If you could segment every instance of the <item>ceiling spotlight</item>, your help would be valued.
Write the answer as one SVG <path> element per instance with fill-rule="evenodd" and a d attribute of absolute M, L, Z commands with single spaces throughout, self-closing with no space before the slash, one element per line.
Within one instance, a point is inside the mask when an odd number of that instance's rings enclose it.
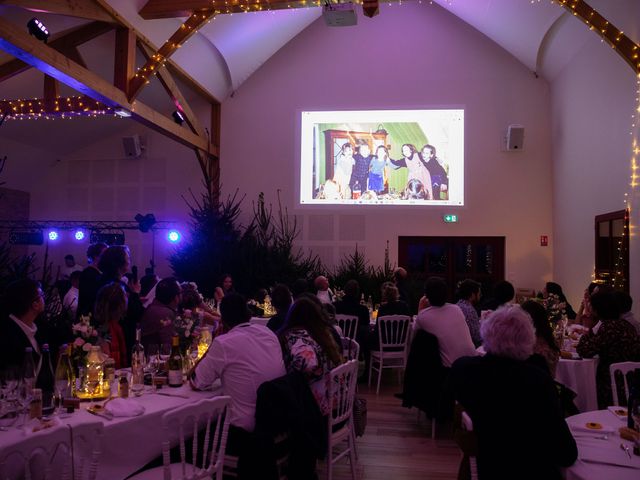
<path fill-rule="evenodd" d="M 119 117 L 124 118 L 128 118 L 132 116 L 131 112 L 124 108 L 120 107 L 115 109 L 114 110 L 114 114 Z"/>
<path fill-rule="evenodd" d="M 172 243 L 177 243 L 180 239 L 181 237 L 179 232 L 175 230 L 170 230 L 167 236 L 168 240 Z"/>
<path fill-rule="evenodd" d="M 42 22 L 38 20 L 38 19 L 34 17 L 27 24 L 28 30 L 30 34 L 34 36 L 38 39 L 46 43 L 49 36 L 49 32 Z"/>
<path fill-rule="evenodd" d="M 183 114 L 178 110 L 177 110 L 173 112 L 172 116 L 174 120 L 177 124 L 181 125 L 185 122 L 185 118 Z"/>
<path fill-rule="evenodd" d="M 139 227 L 140 232 L 148 232 L 153 226 L 156 222 L 155 216 L 153 214 L 149 213 L 143 216 L 142 214 L 138 213 L 134 218 L 137 223 L 138 221 Z"/>
<path fill-rule="evenodd" d="M 54 241 L 58 240 L 59 236 L 58 232 L 54 230 L 52 230 L 48 232 L 48 238 L 49 240 Z"/>
<path fill-rule="evenodd" d="M 74 235 L 74 238 L 79 241 L 83 240 L 85 237 L 85 233 L 81 230 L 77 230 Z"/>

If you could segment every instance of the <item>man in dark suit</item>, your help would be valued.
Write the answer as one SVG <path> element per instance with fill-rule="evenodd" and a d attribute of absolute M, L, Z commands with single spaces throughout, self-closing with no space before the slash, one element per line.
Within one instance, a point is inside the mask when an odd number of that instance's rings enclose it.
<path fill-rule="evenodd" d="M 0 370 L 12 367 L 21 368 L 24 362 L 26 348 L 32 348 L 34 364 L 37 368 L 40 362 L 40 344 L 44 343 L 41 334 L 35 324 L 36 318 L 43 313 L 45 308 L 44 295 L 37 282 L 30 279 L 20 279 L 8 285 L 5 292 L 3 302 L 7 316 L 0 319 Z"/>
<path fill-rule="evenodd" d="M 94 243 L 89 246 L 87 250 L 87 257 L 89 265 L 82 271 L 79 281 L 79 294 L 77 308 L 77 312 L 78 316 L 83 315 L 87 315 L 93 312 L 94 305 L 98 291 L 101 285 L 100 281 L 101 273 L 98 267 L 98 261 L 103 251 L 107 249 L 107 245 L 103 243 Z"/>

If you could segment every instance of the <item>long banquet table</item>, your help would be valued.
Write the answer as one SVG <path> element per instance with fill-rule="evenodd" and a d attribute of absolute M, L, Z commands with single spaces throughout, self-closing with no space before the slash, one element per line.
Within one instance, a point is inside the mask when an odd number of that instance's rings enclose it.
<path fill-rule="evenodd" d="M 564 476 L 566 480 L 640 480 L 640 457 L 626 452 L 620 445 L 629 446 L 629 451 L 633 451 L 633 443 L 619 437 L 618 429 L 627 423 L 608 410 L 601 410 L 583 413 L 567 418 L 567 422 L 576 441 L 578 449 L 578 459 L 573 466 L 565 469 Z M 603 427 L 599 430 L 590 430 L 585 427 L 588 422 L 597 422 Z"/>
<path fill-rule="evenodd" d="M 167 396 L 154 393 L 152 387 L 146 387 L 145 393 L 139 397 L 131 397 L 131 401 L 137 402 L 145 408 L 144 414 L 133 417 L 116 417 L 111 420 L 93 415 L 87 412 L 88 403 L 82 403 L 80 409 L 68 417 L 60 419 L 61 425 L 53 428 L 68 428 L 72 431 L 79 426 L 98 421 L 103 422 L 104 430 L 102 442 L 102 453 L 98 470 L 98 479 L 111 480 L 124 479 L 138 470 L 161 454 L 161 441 L 163 437 L 161 426 L 161 418 L 164 413 L 176 407 L 216 395 L 216 391 L 197 392 L 192 390 L 187 384 L 179 388 L 164 388 L 159 391 L 173 396 Z M 0 451 L 17 447 L 22 443 L 28 444 L 33 442 L 35 436 L 42 432 L 26 435 L 22 429 L 15 427 L 0 433 Z M 86 444 L 86 450 L 79 452 L 87 458 L 91 457 L 90 448 Z"/>

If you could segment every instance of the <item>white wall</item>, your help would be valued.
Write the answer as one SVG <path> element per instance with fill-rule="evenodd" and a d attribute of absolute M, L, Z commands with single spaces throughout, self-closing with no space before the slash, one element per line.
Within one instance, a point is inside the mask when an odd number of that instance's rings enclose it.
<path fill-rule="evenodd" d="M 41 147 L 35 149 L 2 137 L 2 154 L 8 156 L 6 172 L 3 178 L 7 187 L 31 192 L 31 220 L 121 220 L 132 221 L 137 213 L 153 213 L 159 221 L 173 221 L 185 234 L 188 217 L 187 206 L 181 196 L 189 197 L 189 187 L 197 194 L 202 191 L 202 176 L 194 153 L 189 149 L 132 121 L 121 121 L 119 128 L 114 130 L 110 124 L 116 120 L 106 119 L 84 119 L 65 121 L 68 129 L 57 133 L 66 136 L 66 142 L 75 142 L 74 122 L 83 122 L 85 128 L 102 129 L 111 134 L 71 153 L 60 155 L 47 148 L 49 142 L 44 134 L 34 137 L 33 144 Z M 63 263 L 64 254 L 73 253 L 77 262 L 86 265 L 85 251 L 89 243 L 88 237 L 82 242 L 73 241 L 71 232 L 62 232 L 59 242 L 49 244 L 49 257 L 55 266 Z M 152 236 L 135 231 L 124 231 L 126 242 L 131 249 L 133 263 L 138 265 L 142 274 L 151 257 Z M 166 230 L 157 233 L 155 257 L 158 275 L 167 276 L 172 273 L 166 258 L 173 249 L 166 240 Z M 139 134 L 146 143 L 146 149 L 140 159 L 125 158 L 121 137 Z M 29 250 L 38 253 L 38 266 L 43 262 L 44 247 L 34 247 Z M 44 121 L 22 121 L 24 128 L 38 129 L 43 127 L 30 124 Z M 50 142 L 61 142 L 59 138 Z"/>
<path fill-rule="evenodd" d="M 552 184 L 551 176 L 548 84 L 541 78 L 536 78 L 523 65 L 483 35 L 439 7 L 410 3 L 385 10 L 372 20 L 359 15 L 358 27 L 328 28 L 320 18 L 277 53 L 223 104 L 222 165 L 223 190 L 228 194 L 238 188 L 254 199 L 261 190 L 271 202 L 280 188 L 284 205 L 301 220 L 303 231 L 299 244 L 316 252 L 329 264 L 337 263 L 344 253 L 351 253 L 357 242 L 374 264 L 382 264 L 386 240 L 390 241 L 392 261 L 397 258 L 397 237 L 406 235 L 471 236 L 506 236 L 506 276 L 518 286 L 538 288 L 551 277 L 553 247 L 539 247 L 540 235 L 551 235 Z M 295 197 L 296 167 L 299 156 L 299 112 L 303 110 L 380 109 L 435 107 L 464 105 L 466 118 L 466 206 L 460 209 L 437 207 L 378 207 L 326 208 L 300 207 Z M 508 124 L 521 123 L 526 127 L 525 152 L 501 153 L 500 140 Z M 459 224 L 443 224 L 443 213 L 459 213 Z M 250 212 L 248 201 L 244 210 Z"/>
<path fill-rule="evenodd" d="M 554 182 L 554 279 L 563 285 L 570 300 L 577 307 L 584 289 L 591 280 L 594 269 L 594 217 L 600 214 L 625 209 L 627 198 L 632 205 L 630 222 L 632 226 L 630 253 L 631 296 L 636 299 L 635 312 L 640 312 L 640 243 L 637 230 L 640 220 L 639 205 L 639 191 L 630 187 L 631 178 L 632 142 L 638 141 L 637 100 L 637 80 L 630 66 L 596 35 L 584 28 L 579 33 L 585 37 L 583 46 L 572 60 L 551 82 L 551 110 L 553 174 Z M 609 17 L 612 22 L 623 27 L 620 22 L 634 21 L 635 28 L 625 30 L 637 42 L 640 22 L 640 3 L 631 1 L 619 1 Z M 551 46 L 550 50 L 562 47 L 560 36 Z M 635 112 L 636 122 L 631 118 Z"/>

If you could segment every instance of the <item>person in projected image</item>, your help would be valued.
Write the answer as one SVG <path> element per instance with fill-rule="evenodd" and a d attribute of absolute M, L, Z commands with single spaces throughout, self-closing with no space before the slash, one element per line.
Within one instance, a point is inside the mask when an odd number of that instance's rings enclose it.
<path fill-rule="evenodd" d="M 349 183 L 349 186 L 352 192 L 352 198 L 357 198 L 356 196 L 358 191 L 363 192 L 367 190 L 368 178 L 370 165 L 373 158 L 371 154 L 370 147 L 366 140 L 360 139 L 358 142 L 358 152 L 354 156 L 355 161 L 351 176 Z"/>
<path fill-rule="evenodd" d="M 417 152 L 416 147 L 412 144 L 404 144 L 402 147 L 402 152 L 403 158 L 399 160 L 390 159 L 391 164 L 397 169 L 404 167 L 408 169 L 408 176 L 407 180 L 408 184 L 414 179 L 419 181 L 424 188 L 425 198 L 423 199 L 429 200 L 433 199 L 432 183 L 429 171 Z"/>
<path fill-rule="evenodd" d="M 368 189 L 379 194 L 384 191 L 384 169 L 390 165 L 389 153 L 387 148 L 383 145 L 379 145 L 376 149 L 376 153 L 371 162 L 370 167 L 368 181 Z"/>
<path fill-rule="evenodd" d="M 349 184 L 355 162 L 353 155 L 353 145 L 349 142 L 347 142 L 342 145 L 340 153 L 338 155 L 333 180 L 339 187 L 341 196 L 343 199 L 347 199 L 351 198 L 351 190 Z"/>
<path fill-rule="evenodd" d="M 448 178 L 446 170 L 441 164 L 436 155 L 436 149 L 433 145 L 425 144 L 421 151 L 421 156 L 422 160 L 430 174 L 432 183 L 433 199 L 436 200 L 446 200 L 448 197 Z"/>

